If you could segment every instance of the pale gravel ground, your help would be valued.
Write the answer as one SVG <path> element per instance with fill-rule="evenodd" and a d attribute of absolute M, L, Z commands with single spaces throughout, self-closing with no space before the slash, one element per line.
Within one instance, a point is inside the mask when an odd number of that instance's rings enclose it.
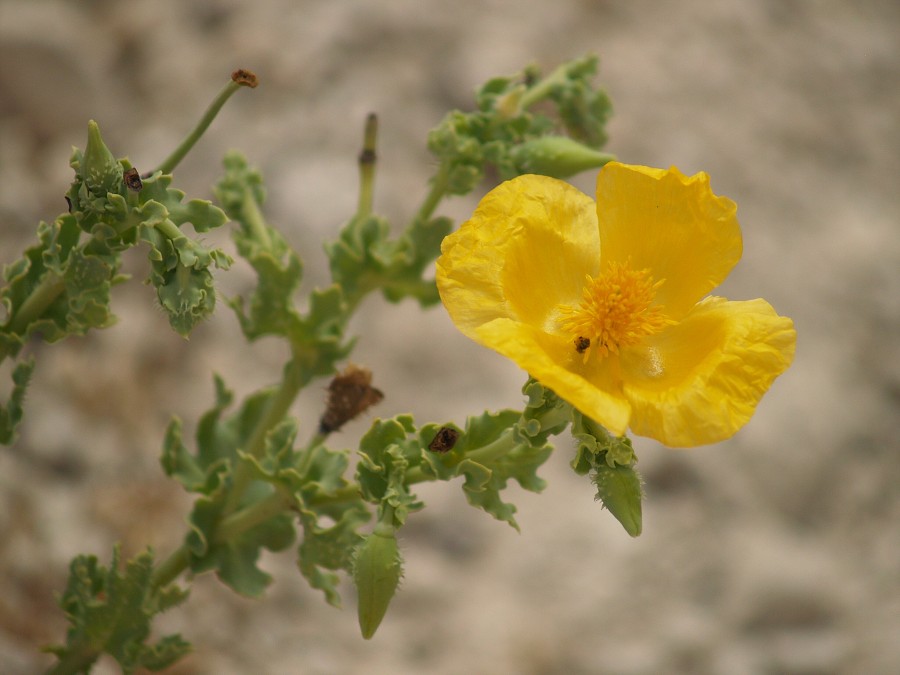
<path fill-rule="evenodd" d="M 643 536 L 633 541 L 592 500 L 591 487 L 569 471 L 566 442 L 542 472 L 550 487 L 540 496 L 514 492 L 522 535 L 467 507 L 457 485 L 427 486 L 420 493 L 429 505 L 403 532 L 407 579 L 377 637 L 369 643 L 359 638 L 351 592 L 341 612 L 328 607 L 295 573 L 289 553 L 265 561 L 278 580 L 262 602 L 238 599 L 209 576 L 196 580 L 190 603 L 166 616 L 161 629 L 183 631 L 198 648 L 171 673 L 436 673 L 795 674 L 900 672 L 900 358 L 900 200 L 897 195 L 900 142 L 900 6 L 893 2 L 688 1 L 424 2 L 80 2 L 0 1 L 0 243 L 7 262 L 30 240 L 35 223 L 62 210 L 70 145 L 83 146 L 86 120 L 98 119 L 110 146 L 142 168 L 154 164 L 175 143 L 235 66 L 253 68 L 263 81 L 258 91 L 240 92 L 175 178 L 190 195 L 208 196 L 226 148 L 240 147 L 269 179 L 269 215 L 306 257 L 308 287 L 326 280 L 321 243 L 355 207 L 356 156 L 363 116 L 372 109 L 382 118 L 377 209 L 398 222 L 414 210 L 430 167 L 424 136 L 449 107 L 471 108 L 471 91 L 486 78 L 536 61 L 548 70 L 567 57 L 600 53 L 601 75 L 615 105 L 609 149 L 628 162 L 710 172 L 714 190 L 737 200 L 745 239 L 744 259 L 720 292 L 734 298 L 765 297 L 798 324 L 797 361 L 764 400 L 751 424 L 730 442 L 686 453 L 636 441 L 648 492 Z M 115 293 L 118 327 L 40 350 L 22 439 L 0 455 L 0 673 L 15 675 L 41 671 L 37 645 L 59 639 L 65 627 L 53 603 L 71 556 L 88 551 L 107 561 L 112 542 L 122 539 L 130 552 L 150 544 L 163 553 L 174 547 L 189 500 L 162 478 L 156 458 L 164 426 L 173 410 L 190 422 L 210 403 L 213 367 L 240 393 L 276 379 L 283 354 L 265 344 L 245 348 L 226 309 L 187 342 L 171 334 L 145 286 L 134 282 Z M 412 411 L 422 423 L 520 403 L 518 369 L 460 337 L 439 308 L 423 315 L 409 303 L 394 308 L 372 298 L 353 327 L 362 339 L 355 360 L 372 367 L 387 398 L 378 415 Z M 220 283 L 227 294 L 245 288 L 249 274 L 241 268 Z M 322 391 L 313 386 L 297 414 L 314 419 Z M 459 219 L 471 211 L 475 198 L 451 201 L 443 211 Z M 335 440 L 350 446 L 369 421 L 361 421 Z M 140 253 L 127 261 L 139 280 L 145 267 Z M 592 177 L 576 181 L 590 192 Z"/>

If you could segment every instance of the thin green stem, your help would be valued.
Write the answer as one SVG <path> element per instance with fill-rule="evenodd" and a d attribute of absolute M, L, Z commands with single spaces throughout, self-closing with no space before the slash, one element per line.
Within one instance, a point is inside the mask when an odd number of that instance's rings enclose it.
<path fill-rule="evenodd" d="M 43 315 L 46 310 L 59 296 L 65 290 L 65 281 L 55 273 L 48 271 L 41 280 L 39 284 L 34 288 L 9 321 L 9 332 L 16 334 L 22 333 L 27 329 L 28 325 Z"/>
<path fill-rule="evenodd" d="M 465 454 L 465 459 L 469 459 L 481 463 L 489 462 L 508 453 L 518 445 L 514 437 L 513 428 L 511 427 L 504 430 L 497 439 L 487 445 Z"/>
<path fill-rule="evenodd" d="M 549 96 L 557 85 L 568 78 L 568 72 L 571 64 L 562 64 L 553 71 L 534 86 L 528 89 L 524 92 L 519 100 L 519 109 L 524 111 L 533 105 Z"/>
<path fill-rule="evenodd" d="M 317 431 L 310 439 L 307 443 L 303 451 L 306 453 L 312 452 L 316 448 L 322 445 L 328 437 L 329 432 Z"/>
<path fill-rule="evenodd" d="M 151 580 L 153 587 L 157 588 L 161 588 L 166 586 L 177 578 L 188 566 L 190 559 L 190 552 L 186 544 L 182 544 L 154 569 Z"/>
<path fill-rule="evenodd" d="M 293 501 L 291 497 L 283 492 L 276 489 L 273 493 L 248 507 L 232 514 L 222 520 L 216 529 L 214 541 L 221 543 L 228 541 L 248 531 L 254 527 L 290 509 Z"/>
<path fill-rule="evenodd" d="M 367 117 L 365 125 L 363 147 L 358 159 L 360 179 L 359 198 L 356 217 L 361 219 L 370 215 L 373 208 L 374 182 L 376 163 L 377 118 L 374 113 L 370 113 Z"/>
<path fill-rule="evenodd" d="M 40 318 L 65 289 L 65 281 L 55 273 L 48 271 L 24 301 L 10 318 L 3 331 L 10 334 L 23 336 L 30 324 Z M 17 349 L 12 341 L 0 346 L 0 362 L 14 353 Z"/>
<path fill-rule="evenodd" d="M 338 504 L 358 499 L 360 495 L 360 487 L 356 484 L 352 484 L 328 494 L 311 498 L 308 502 L 308 506 L 321 506 Z"/>
<path fill-rule="evenodd" d="M 270 495 L 251 505 L 224 518 L 216 529 L 213 542 L 223 543 L 235 538 L 256 526 L 290 509 L 292 504 L 291 497 L 277 490 Z M 164 587 L 176 579 L 190 564 L 190 550 L 183 544 L 157 566 L 152 575 L 152 585 L 156 588 Z"/>
<path fill-rule="evenodd" d="M 163 235 L 170 240 L 183 239 L 188 237 L 174 224 L 174 222 L 168 219 L 164 219 L 155 224 L 155 229 L 159 231 Z"/>
<path fill-rule="evenodd" d="M 422 204 L 414 217 L 411 226 L 418 222 L 425 222 L 429 220 L 440 202 L 446 196 L 449 185 L 449 173 L 446 165 L 442 164 L 438 171 L 432 179 L 430 190 Z"/>
<path fill-rule="evenodd" d="M 190 151 L 208 128 L 226 102 L 242 85 L 232 79 L 222 89 L 211 103 L 198 123 L 195 127 L 176 148 L 151 174 L 159 171 L 165 174 L 170 173 Z"/>
<path fill-rule="evenodd" d="M 395 508 L 386 501 L 381 502 L 381 515 L 378 522 L 373 529 L 373 534 L 388 537 L 393 537 L 396 530 L 394 523 Z"/>
<path fill-rule="evenodd" d="M 560 406 L 551 408 L 539 416 L 539 420 L 542 428 L 546 429 L 551 428 L 564 423 L 568 424 L 571 419 L 572 412 L 570 406 Z M 564 431 L 566 427 L 565 426 L 553 435 L 557 435 Z"/>
<path fill-rule="evenodd" d="M 314 450 L 322 445 L 329 434 L 318 430 L 311 438 L 307 444 L 300 452 L 300 457 L 297 464 L 297 472 L 301 475 L 305 475 L 309 468 L 312 461 Z"/>
<path fill-rule="evenodd" d="M 241 223 L 245 225 L 249 228 L 254 239 L 262 243 L 267 250 L 271 248 L 271 241 L 265 219 L 261 211 L 260 206 L 255 197 L 251 188 L 248 185 L 244 187 L 244 197 L 241 208 Z"/>

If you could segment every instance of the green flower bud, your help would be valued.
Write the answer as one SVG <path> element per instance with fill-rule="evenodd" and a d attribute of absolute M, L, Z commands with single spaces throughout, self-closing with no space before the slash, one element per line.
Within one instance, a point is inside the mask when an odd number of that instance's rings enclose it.
<path fill-rule="evenodd" d="M 88 139 L 81 165 L 81 175 L 85 184 L 93 194 L 99 197 L 103 197 L 110 192 L 118 193 L 123 183 L 123 169 L 103 141 L 97 123 L 91 119 L 88 125 Z"/>
<path fill-rule="evenodd" d="M 520 144 L 511 150 L 511 156 L 516 167 L 520 173 L 533 173 L 558 178 L 566 178 L 586 170 L 598 168 L 615 159 L 614 155 L 600 152 L 565 136 L 546 136 Z"/>
<path fill-rule="evenodd" d="M 597 488 L 597 497 L 610 512 L 621 524 L 629 535 L 633 537 L 639 536 L 642 530 L 642 494 L 640 477 L 632 466 L 617 465 L 611 468 L 608 464 L 600 463 L 595 469 L 593 480 Z"/>
<path fill-rule="evenodd" d="M 355 549 L 353 574 L 358 593 L 358 615 L 362 636 L 369 640 L 375 633 L 385 614 L 402 576 L 402 562 L 397 541 L 392 527 L 380 525 Z"/>

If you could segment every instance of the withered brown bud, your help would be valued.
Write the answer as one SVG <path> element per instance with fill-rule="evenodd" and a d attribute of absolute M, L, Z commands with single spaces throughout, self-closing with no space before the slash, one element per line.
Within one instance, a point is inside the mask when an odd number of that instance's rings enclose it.
<path fill-rule="evenodd" d="M 132 167 L 125 171 L 123 175 L 123 179 L 124 183 L 129 190 L 136 192 L 142 191 L 143 186 L 141 178 L 136 168 Z"/>
<path fill-rule="evenodd" d="M 343 372 L 334 377 L 329 385 L 326 409 L 320 420 L 319 431 L 326 434 L 339 430 L 345 423 L 353 419 L 372 406 L 380 402 L 384 396 L 381 391 L 371 386 L 372 374 L 370 370 L 350 364 Z"/>
<path fill-rule="evenodd" d="M 252 88 L 256 88 L 258 85 L 258 77 L 252 72 L 245 69 L 238 69 L 232 73 L 231 78 L 235 83 Z"/>
<path fill-rule="evenodd" d="M 440 428 L 434 438 L 428 446 L 428 450 L 438 453 L 443 454 L 450 451 L 455 445 L 460 435 L 458 431 L 450 427 L 445 427 Z"/>

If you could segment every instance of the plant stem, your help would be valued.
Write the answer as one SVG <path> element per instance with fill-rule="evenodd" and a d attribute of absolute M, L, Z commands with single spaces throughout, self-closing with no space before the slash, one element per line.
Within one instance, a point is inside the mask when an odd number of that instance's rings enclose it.
<path fill-rule="evenodd" d="M 550 95 L 554 87 L 567 79 L 569 70 L 572 65 L 567 63 L 559 66 L 553 71 L 534 86 L 524 92 L 519 101 L 519 109 L 523 111 Z"/>
<path fill-rule="evenodd" d="M 47 675 L 75 675 L 88 672 L 90 667 L 102 653 L 99 649 L 84 647 L 76 652 L 70 652 L 51 668 L 47 671 Z"/>
<path fill-rule="evenodd" d="M 449 184 L 449 177 L 446 164 L 442 164 L 432 180 L 430 190 L 422 204 L 414 217 L 410 229 L 416 222 L 426 222 L 432 215 L 440 202 L 446 195 Z"/>
<path fill-rule="evenodd" d="M 161 588 L 166 586 L 179 576 L 189 564 L 190 552 L 186 544 L 182 544 L 179 548 L 174 551 L 161 563 L 157 566 L 153 572 L 151 582 L 155 588 Z"/>
<path fill-rule="evenodd" d="M 265 413 L 258 422 L 246 444 L 245 451 L 253 457 L 260 457 L 264 451 L 266 435 L 283 419 L 301 389 L 310 378 L 300 365 L 295 357 L 285 366 L 283 379 L 276 394 L 270 400 Z M 234 480 L 226 501 L 224 512 L 226 516 L 236 511 L 247 487 L 253 481 L 249 466 L 243 462 L 237 464 L 234 471 Z"/>
<path fill-rule="evenodd" d="M 254 527 L 291 508 L 291 497 L 277 490 L 275 492 L 255 503 L 223 519 L 217 528 L 214 537 L 214 543 L 223 543 L 241 535 Z M 153 571 L 152 583 L 155 588 L 162 588 L 170 583 L 187 568 L 190 562 L 190 551 L 185 543 L 173 552 Z"/>
<path fill-rule="evenodd" d="M 165 174 L 171 173 L 174 169 L 199 140 L 215 118 L 225 103 L 241 86 L 238 82 L 230 80 L 222 89 L 207 109 L 197 125 L 166 159 L 153 171 L 148 173 L 151 175 L 158 171 Z"/>
<path fill-rule="evenodd" d="M 258 525 L 290 509 L 293 502 L 293 497 L 277 489 L 273 493 L 246 508 L 236 512 L 223 519 L 217 528 L 215 534 L 214 541 L 221 543 L 231 540 Z"/>
<path fill-rule="evenodd" d="M 167 218 L 156 223 L 154 227 L 163 235 L 170 240 L 183 239 L 188 237 L 171 221 Z"/>
<path fill-rule="evenodd" d="M 43 315 L 47 309 L 59 296 L 65 289 L 65 281 L 55 273 L 48 271 L 9 320 L 4 331 L 10 334 L 23 336 L 29 325 Z M 0 362 L 18 350 L 11 342 L 10 345 L 0 345 Z"/>
<path fill-rule="evenodd" d="M 9 323 L 9 332 L 18 334 L 24 332 L 30 323 L 38 319 L 65 289 L 65 281 L 55 273 L 48 271 L 22 304 Z"/>
<path fill-rule="evenodd" d="M 370 113 L 367 117 L 365 125 L 363 148 L 358 159 L 360 178 L 359 200 L 356 217 L 360 219 L 367 217 L 371 214 L 373 206 L 374 181 L 376 164 L 376 152 L 377 118 L 374 113 Z"/>
<path fill-rule="evenodd" d="M 241 208 L 241 223 L 249 228 L 253 237 L 261 243 L 267 250 L 271 250 L 271 243 L 265 219 L 260 209 L 260 206 L 256 199 L 250 186 L 246 185 L 244 188 L 244 197 Z"/>

